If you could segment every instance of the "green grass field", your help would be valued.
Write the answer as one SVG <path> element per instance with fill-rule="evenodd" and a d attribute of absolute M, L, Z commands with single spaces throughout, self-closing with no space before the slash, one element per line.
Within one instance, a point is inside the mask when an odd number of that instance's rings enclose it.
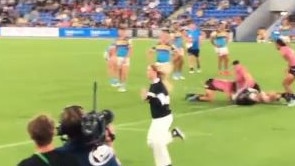
<path fill-rule="evenodd" d="M 1 105 L 0 116 L 0 160 L 1 166 L 12 166 L 17 164 L 21 159 L 30 156 L 34 151 L 34 145 L 29 140 L 26 130 L 26 125 L 29 119 L 35 115 L 42 113 L 50 114 L 57 120 L 63 107 L 72 104 L 79 104 L 91 110 L 91 89 L 93 80 L 98 80 L 98 100 L 99 108 L 109 108 L 115 111 L 116 115 L 115 123 L 117 130 L 116 151 L 124 166 L 154 166 L 151 152 L 146 143 L 146 135 L 150 120 L 148 104 L 140 100 L 140 91 L 142 87 L 147 87 L 149 83 L 146 77 L 146 50 L 152 46 L 154 42 L 150 40 L 134 40 L 134 54 L 131 61 L 131 68 L 127 93 L 120 93 L 110 86 L 106 71 L 106 64 L 103 58 L 102 53 L 111 41 L 106 40 L 66 39 L 62 40 L 56 39 L 9 39 L 1 38 L 0 43 L 0 101 Z M 216 56 L 211 45 L 205 42 L 201 51 L 203 70 L 202 74 L 187 74 L 187 67 L 185 71 L 186 81 L 173 82 L 174 88 L 172 95 L 172 108 L 175 116 L 174 125 L 180 127 L 186 133 L 187 138 L 184 142 L 177 140 L 169 146 L 174 166 L 294 166 L 295 160 L 295 127 L 294 122 L 295 108 L 289 108 L 284 105 L 277 104 L 265 105 L 257 105 L 249 107 L 241 107 L 229 105 L 224 95 L 220 94 L 214 103 L 187 103 L 184 99 L 184 94 L 193 91 L 201 92 L 203 83 L 206 79 L 216 76 Z M 239 43 L 232 43 L 230 47 L 232 60 L 238 59 L 247 66 L 264 90 L 271 90 L 282 91 L 281 82 L 286 65 L 278 53 L 273 44 Z M 61 145 L 58 137 L 55 145 Z"/>

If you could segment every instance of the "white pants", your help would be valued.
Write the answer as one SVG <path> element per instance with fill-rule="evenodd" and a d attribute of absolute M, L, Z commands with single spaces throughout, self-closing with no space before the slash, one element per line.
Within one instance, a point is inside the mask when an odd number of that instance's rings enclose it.
<path fill-rule="evenodd" d="M 156 166 L 166 166 L 171 164 L 171 160 L 168 149 L 167 145 L 172 142 L 172 135 L 169 130 L 171 125 L 173 121 L 173 117 L 172 114 L 169 115 L 162 118 L 154 119 L 152 121 L 148 132 L 147 141 L 148 145 L 152 148 Z"/>
<path fill-rule="evenodd" d="M 129 66 L 130 64 L 130 59 L 127 57 L 117 57 L 117 64 L 119 67 L 124 66 Z"/>
<path fill-rule="evenodd" d="M 156 62 L 155 64 L 158 70 L 164 74 L 164 77 L 170 78 L 168 77 L 171 75 L 172 69 L 173 68 L 171 63 L 169 62 L 159 63 L 161 62 Z"/>
<path fill-rule="evenodd" d="M 286 43 L 290 43 L 291 42 L 291 38 L 288 36 L 281 36 L 281 39 Z"/>
<path fill-rule="evenodd" d="M 226 47 L 215 47 L 215 52 L 220 56 L 228 55 L 229 53 L 228 48 Z"/>

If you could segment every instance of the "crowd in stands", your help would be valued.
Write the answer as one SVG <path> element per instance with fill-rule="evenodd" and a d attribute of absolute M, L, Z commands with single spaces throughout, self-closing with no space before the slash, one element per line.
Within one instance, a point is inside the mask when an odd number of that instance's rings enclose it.
<path fill-rule="evenodd" d="M 257 31 L 257 36 L 256 41 L 259 43 L 273 42 L 274 41 L 279 37 L 288 43 L 295 39 L 295 27 L 294 22 L 295 24 L 294 14 L 290 14 L 292 15 L 288 15 L 279 23 L 281 24 L 276 25 L 271 34 L 268 34 L 267 30 L 268 29 L 264 27 L 260 27 Z"/>
<path fill-rule="evenodd" d="M 123 23 L 127 25 L 131 28 L 158 28 L 164 20 L 176 10 L 183 5 L 186 7 L 186 12 L 178 16 L 178 20 L 181 21 L 189 19 L 193 19 L 199 24 L 208 28 L 212 27 L 221 20 L 229 22 L 234 26 L 239 24 L 243 19 L 246 16 L 254 10 L 260 5 L 260 0 L 191 0 L 193 1 L 185 0 L 0 0 L 1 26 L 8 26 L 12 25 L 23 26 L 39 26 L 62 27 L 118 27 L 118 25 Z"/>
<path fill-rule="evenodd" d="M 196 22 L 202 27 L 208 29 L 215 28 L 217 24 L 221 22 L 225 22 L 229 24 L 229 27 L 234 28 L 238 26 L 244 19 L 256 9 L 257 9 L 261 2 L 260 0 L 204 0 L 202 1 L 194 2 L 193 0 L 191 4 L 187 5 L 185 13 L 180 14 L 177 18 L 181 21 L 188 19 L 192 19 Z"/>
<path fill-rule="evenodd" d="M 158 27 L 161 21 L 172 13 L 186 1 L 182 0 L 110 0 L 0 0 L 1 26 L 8 26 L 12 25 L 23 26 L 42 26 L 65 27 L 118 27 L 118 25 L 123 23 L 132 28 L 151 28 Z"/>

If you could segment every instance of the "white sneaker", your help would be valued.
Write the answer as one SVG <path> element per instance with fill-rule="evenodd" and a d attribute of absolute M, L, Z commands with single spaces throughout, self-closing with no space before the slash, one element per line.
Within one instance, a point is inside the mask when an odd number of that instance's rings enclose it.
<path fill-rule="evenodd" d="M 172 80 L 177 80 L 181 79 L 177 76 L 175 74 L 172 78 L 174 79 Z"/>
<path fill-rule="evenodd" d="M 292 107 L 295 106 L 295 99 L 292 99 L 287 105 L 288 107 Z"/>
<path fill-rule="evenodd" d="M 203 71 L 201 69 L 196 69 L 198 70 L 195 72 L 200 73 Z"/>
<path fill-rule="evenodd" d="M 183 76 L 179 76 L 180 81 L 181 80 L 185 80 L 185 77 Z"/>
<path fill-rule="evenodd" d="M 185 134 L 178 128 L 174 128 L 174 130 L 173 128 L 171 132 L 173 137 L 178 137 L 182 139 L 183 141 L 185 138 Z"/>
<path fill-rule="evenodd" d="M 119 87 L 118 90 L 118 92 L 126 92 L 127 91 L 125 87 Z"/>
<path fill-rule="evenodd" d="M 114 87 L 118 87 L 122 84 L 118 83 L 112 83 L 111 86 Z"/>
<path fill-rule="evenodd" d="M 190 74 L 192 74 L 196 72 L 194 70 L 190 70 L 189 73 Z"/>

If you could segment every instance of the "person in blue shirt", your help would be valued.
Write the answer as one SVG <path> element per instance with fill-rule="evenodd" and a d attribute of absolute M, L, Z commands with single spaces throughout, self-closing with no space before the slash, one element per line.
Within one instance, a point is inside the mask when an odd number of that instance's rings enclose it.
<path fill-rule="evenodd" d="M 188 28 L 186 37 L 186 41 L 188 56 L 188 61 L 190 70 L 189 73 L 195 73 L 196 68 L 198 73 L 202 72 L 201 71 L 201 68 L 199 55 L 200 51 L 200 47 L 201 31 L 198 29 L 196 24 L 192 21 L 191 20 L 188 24 Z"/>
<path fill-rule="evenodd" d="M 162 76 L 163 82 L 169 91 L 172 89 L 172 86 L 169 81 L 170 75 L 171 77 L 172 67 L 171 63 L 173 60 L 173 55 L 178 53 L 174 45 L 171 44 L 171 39 L 170 32 L 168 28 L 163 28 L 161 33 L 159 37 L 159 41 L 155 46 L 150 49 L 148 56 L 149 56 L 149 60 L 150 64 L 156 63 L 155 64 L 160 72 L 162 72 Z"/>
<path fill-rule="evenodd" d="M 282 39 L 286 42 L 289 43 L 291 42 L 291 36 L 290 34 L 292 26 L 291 25 L 288 19 L 286 18 L 284 19 L 283 19 L 280 27 L 279 28 L 281 36 L 279 37 Z"/>
<path fill-rule="evenodd" d="M 272 31 L 271 34 L 271 40 L 272 42 L 276 42 L 281 36 L 281 35 L 280 31 L 276 29 L 277 30 Z"/>
<path fill-rule="evenodd" d="M 267 41 L 267 31 L 265 27 L 261 27 L 257 30 L 257 34 L 256 41 L 258 43 L 266 43 Z"/>
<path fill-rule="evenodd" d="M 173 44 L 177 50 L 178 54 L 175 54 L 174 57 L 175 57 L 173 61 L 173 71 L 174 69 L 173 78 L 175 80 L 184 80 L 185 78 L 182 74 L 182 70 L 184 62 L 184 42 L 183 33 L 184 29 L 180 27 L 180 24 L 176 22 L 176 23 L 173 24 L 173 32 L 171 33 L 172 39 Z"/>
<path fill-rule="evenodd" d="M 129 69 L 130 63 L 130 59 L 132 52 L 132 47 L 131 40 L 127 37 L 126 30 L 124 26 L 121 26 L 118 31 L 118 35 L 119 35 L 114 44 L 115 46 L 115 52 L 117 59 L 117 71 L 120 83 L 118 90 L 120 92 L 126 92 L 126 83 Z"/>
<path fill-rule="evenodd" d="M 212 44 L 215 48 L 215 52 L 217 53 L 218 57 L 218 70 L 220 75 L 229 75 L 228 66 L 229 60 L 228 55 L 229 57 L 229 51 L 227 46 L 228 44 L 229 38 L 229 34 L 226 29 L 226 24 L 222 23 L 220 23 L 216 31 L 212 32 L 211 37 L 211 42 Z"/>

